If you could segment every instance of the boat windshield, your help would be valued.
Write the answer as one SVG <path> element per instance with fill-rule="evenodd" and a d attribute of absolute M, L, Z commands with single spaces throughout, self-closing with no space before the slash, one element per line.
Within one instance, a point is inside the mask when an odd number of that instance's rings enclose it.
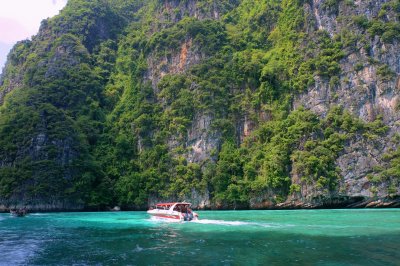
<path fill-rule="evenodd" d="M 155 208 L 158 209 L 162 210 L 166 210 L 170 209 L 170 207 L 174 204 L 157 204 Z"/>
<path fill-rule="evenodd" d="M 173 211 L 174 209 L 174 211 L 183 212 L 187 212 L 189 209 L 191 204 L 187 203 L 177 203 L 174 207 Z"/>
<path fill-rule="evenodd" d="M 173 207 L 174 212 L 175 211 L 184 212 L 190 208 L 191 204 L 189 203 L 160 203 L 155 206 L 155 209 L 164 210 L 168 210 Z"/>

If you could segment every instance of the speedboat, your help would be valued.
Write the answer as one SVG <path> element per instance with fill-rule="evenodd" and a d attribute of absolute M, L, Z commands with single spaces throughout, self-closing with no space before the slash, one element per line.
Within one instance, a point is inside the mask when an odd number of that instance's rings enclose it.
<path fill-rule="evenodd" d="M 149 214 L 153 217 L 165 219 L 169 219 L 177 221 L 187 221 L 198 220 L 198 214 L 194 212 L 190 209 L 191 203 L 183 202 L 175 202 L 171 203 L 160 203 L 149 209 L 147 212 Z"/>

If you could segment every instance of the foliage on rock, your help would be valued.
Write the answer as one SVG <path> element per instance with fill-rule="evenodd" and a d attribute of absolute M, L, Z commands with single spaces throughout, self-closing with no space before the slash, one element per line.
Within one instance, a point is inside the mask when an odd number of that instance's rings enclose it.
<path fill-rule="evenodd" d="M 393 134 L 385 120 L 378 116 L 368 122 L 358 118 L 356 113 L 340 103 L 336 91 L 349 85 L 350 79 L 371 65 L 380 83 L 389 84 L 398 76 L 395 66 L 388 64 L 385 56 L 375 56 L 370 44 L 382 43 L 382 47 L 397 45 L 399 32 L 399 1 L 383 1 L 379 14 L 373 17 L 358 13 L 352 17 L 341 17 L 343 12 L 355 9 L 353 1 L 324 1 L 315 14 L 308 9 L 315 8 L 310 1 L 292 0 L 237 1 L 233 0 L 214 1 L 102 0 L 91 1 L 71 0 L 59 16 L 43 21 L 39 34 L 31 40 L 18 43 L 10 53 L 7 65 L 0 80 L 0 196 L 5 202 L 31 203 L 57 200 L 82 204 L 90 208 L 103 208 L 117 204 L 130 208 L 145 208 L 151 199 L 168 200 L 190 199 L 202 193 L 212 199 L 208 206 L 224 208 L 245 208 L 258 198 L 277 204 L 290 200 L 308 200 L 345 193 L 344 170 L 339 167 L 338 160 L 354 142 L 367 141 L 380 143 Z M 399 155 L 397 142 L 394 149 L 378 160 L 382 165 L 363 177 L 393 196 L 399 192 Z M 329 111 L 318 114 L 298 103 L 297 98 L 319 87 L 321 83 L 330 87 Z M 319 26 L 318 11 L 336 21 L 347 21 L 351 27 L 333 30 Z M 365 48 L 370 59 L 355 63 L 350 73 L 346 64 Z M 365 35 L 359 42 L 355 37 Z"/>

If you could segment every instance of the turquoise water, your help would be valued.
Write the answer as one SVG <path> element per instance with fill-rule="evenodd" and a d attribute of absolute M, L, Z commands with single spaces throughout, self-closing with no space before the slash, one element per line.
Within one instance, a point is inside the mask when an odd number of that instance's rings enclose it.
<path fill-rule="evenodd" d="M 8 214 L 0 214 L 0 265 L 192 265 L 400 265 L 400 209 L 360 210 L 307 210 L 285 211 L 205 211 L 199 212 L 201 220 L 197 222 L 187 222 L 181 223 L 153 220 L 144 212 L 86 213 L 62 213 L 34 214 L 21 218 L 12 217 Z"/>

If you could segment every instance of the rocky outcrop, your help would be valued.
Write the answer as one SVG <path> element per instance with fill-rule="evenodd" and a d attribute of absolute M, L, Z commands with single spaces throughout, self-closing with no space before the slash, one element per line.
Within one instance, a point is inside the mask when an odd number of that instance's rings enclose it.
<path fill-rule="evenodd" d="M 352 22 L 352 18 L 357 15 L 364 15 L 369 18 L 376 18 L 383 4 L 389 1 L 355 1 L 353 6 L 342 1 L 338 5 L 338 14 L 333 14 L 328 10 L 324 9 L 323 5 L 324 1 L 315 0 L 311 7 L 306 5 L 305 9 L 312 13 L 308 15 L 310 19 L 310 24 L 316 24 L 316 29 L 327 31 L 332 37 L 342 34 L 346 31 L 350 31 L 356 37 L 355 46 L 350 50 L 346 50 L 346 55 L 340 62 L 341 68 L 340 83 L 335 85 L 329 84 L 329 80 L 325 80 L 320 77 L 315 76 L 315 86 L 312 87 L 296 101 L 296 105 L 304 105 L 322 116 L 329 110 L 330 106 L 339 104 L 352 111 L 354 115 L 368 121 L 372 121 L 380 114 L 388 124 L 394 125 L 400 118 L 399 114 L 396 108 L 400 98 L 400 92 L 398 86 L 398 80 L 400 72 L 400 55 L 396 52 L 400 47 L 398 42 L 384 43 L 379 36 L 371 36 Z M 381 76 L 377 73 L 378 67 L 387 66 L 397 75 L 389 79 Z M 369 47 L 365 47 L 362 39 L 365 35 L 368 39 Z"/>
<path fill-rule="evenodd" d="M 21 42 L 13 50 L 0 81 L 0 106 L 14 92 L 26 90 L 26 94 L 17 94 L 13 108 L 31 113 L 32 119 L 23 123 L 30 126 L 25 135 L 12 126 L 22 117 L 20 112 L 11 113 L 0 129 L 0 133 L 18 132 L 18 145 L 12 139 L 6 148 L 0 147 L 0 163 L 7 197 L 1 201 L 4 210 L 16 202 L 15 207 L 27 206 L 30 210 L 77 210 L 87 207 L 83 201 L 94 200 L 100 206 L 120 204 L 117 192 L 103 191 L 143 188 L 145 194 L 133 195 L 130 190 L 123 201 L 130 202 L 122 208 L 142 209 L 159 201 L 189 200 L 198 209 L 250 208 L 255 209 L 345 207 L 399 207 L 400 184 L 391 177 L 377 180 L 379 169 L 389 165 L 384 155 L 399 149 L 400 114 L 400 43 L 397 35 L 390 40 L 364 26 L 356 20 L 399 23 L 398 11 L 388 8 L 381 12 L 389 0 L 371 1 L 329 1 L 319 0 L 261 3 L 231 0 L 227 1 L 169 0 L 164 1 L 117 1 L 113 6 L 111 1 L 71 1 L 60 16 L 43 22 L 39 34 L 30 41 Z M 250 169 L 241 169 L 216 185 L 225 186 L 224 197 L 231 192 L 231 203 L 214 199 L 213 176 L 189 177 L 188 165 L 195 164 L 199 172 L 217 164 L 222 144 L 227 139 L 238 146 L 246 142 L 256 141 L 254 133 L 269 121 L 280 119 L 280 114 L 274 118 L 274 107 L 288 113 L 304 107 L 323 119 L 334 106 L 340 106 L 366 123 L 380 119 L 387 130 L 380 135 L 353 133 L 348 137 L 336 159 L 340 181 L 333 191 L 318 189 L 314 179 L 305 184 L 290 155 L 284 160 L 285 166 L 278 166 L 276 183 L 285 183 L 287 188 L 280 188 L 279 184 L 259 185 L 238 204 L 232 195 L 248 192 L 239 191 L 241 184 L 253 182 L 259 172 L 270 168 L 265 161 Z M 340 71 L 322 74 L 312 65 L 312 85 L 300 92 L 292 90 L 292 84 L 283 87 L 279 83 L 286 74 L 285 65 L 265 70 L 264 65 L 282 60 L 269 54 L 276 37 L 267 37 L 270 31 L 286 40 L 286 33 L 272 30 L 294 12 L 284 7 L 295 2 L 303 7 L 305 15 L 289 35 L 296 35 L 283 50 L 291 50 L 295 44 L 306 61 L 319 53 L 318 35 L 324 35 L 324 41 L 333 43 L 321 57 L 330 57 L 334 46 L 339 43 L 343 53 L 337 61 Z M 190 187 L 185 198 L 154 192 L 152 185 L 167 190 L 172 178 L 182 178 L 173 189 L 181 191 L 181 183 L 203 181 L 202 190 Z M 199 94 L 199 108 L 181 115 L 170 111 L 172 103 L 179 98 L 179 90 L 187 90 L 185 105 L 191 96 Z M 163 98 L 161 82 L 175 76 L 184 80 L 171 90 L 168 101 Z M 311 136 L 301 135 L 298 144 L 290 143 L 291 149 L 304 150 L 305 141 L 317 139 L 322 132 L 313 132 Z M 244 10 L 252 10 L 254 4 L 267 10 L 259 14 L 254 10 L 244 17 L 234 17 Z M 302 58 L 293 52 L 285 60 L 298 62 Z M 17 170 L 18 162 L 27 166 L 22 177 Z M 44 198 L 39 194 L 54 189 L 55 196 Z M 273 150 L 263 150 L 257 159 L 268 160 L 265 155 Z M 262 137 L 268 139 L 273 130 L 267 127 Z M 250 179 L 244 178 L 246 170 L 255 172 Z M 224 128 L 227 124 L 231 135 L 225 138 Z M 300 189 L 290 192 L 290 184 L 298 185 Z M 169 128 L 167 124 L 174 120 L 176 114 L 178 122 Z M 219 41 L 219 45 L 208 45 L 207 40 Z M 181 165 L 180 173 L 173 168 L 175 163 Z M 217 170 L 211 167 L 210 174 L 215 176 Z M 1 116 L 11 109 L 0 109 Z M 51 186 L 39 186 L 51 180 Z M 18 184 L 8 181 L 10 175 Z M 235 163 L 226 167 L 239 168 Z M 62 200 L 65 195 L 72 200 Z M 206 80 L 211 73 L 214 78 Z M 29 190 L 30 196 L 23 195 Z"/>
<path fill-rule="evenodd" d="M 395 208 L 400 207 L 400 200 L 396 198 L 390 198 L 372 199 L 368 197 L 360 197 L 354 196 L 338 195 L 338 196 L 327 198 L 316 198 L 310 202 L 298 201 L 290 201 L 273 205 L 272 209 L 309 209 L 332 208 Z"/>
<path fill-rule="evenodd" d="M 212 116 L 208 115 L 199 115 L 195 119 L 193 123 L 191 128 L 189 129 L 188 134 L 186 145 L 189 149 L 187 156 L 189 162 L 200 163 L 205 161 L 213 157 L 211 153 L 219 148 L 220 144 L 220 133 L 211 131 Z"/>
<path fill-rule="evenodd" d="M 35 199 L 31 201 L 19 202 L 2 199 L 0 206 L 0 212 L 8 212 L 12 209 L 25 209 L 29 212 L 46 212 L 69 211 L 81 211 L 85 208 L 84 204 L 80 204 L 75 202 L 62 201 L 58 200 L 39 199 Z"/>
<path fill-rule="evenodd" d="M 153 89 L 156 94 L 159 92 L 157 85 L 164 76 L 168 74 L 180 74 L 185 72 L 192 66 L 198 63 L 206 57 L 199 49 L 197 46 L 193 45 L 193 40 L 189 38 L 189 39 L 184 40 L 179 49 L 174 50 L 170 55 L 166 55 L 161 57 L 157 56 L 156 53 L 150 54 L 147 58 L 148 70 L 143 77 L 147 80 L 151 82 Z"/>
<path fill-rule="evenodd" d="M 186 16 L 193 17 L 200 20 L 207 19 L 219 19 L 221 14 L 220 7 L 218 1 L 213 0 L 211 4 L 205 4 L 200 1 L 192 0 L 185 1 L 173 0 L 164 1 L 163 6 L 160 10 L 160 21 L 164 22 L 163 18 L 170 23 L 173 22 L 174 24 Z"/>
<path fill-rule="evenodd" d="M 22 88 L 23 84 L 24 70 L 25 72 L 24 64 L 27 59 L 29 48 L 30 50 L 31 42 L 27 40 L 25 41 L 18 42 L 10 52 L 7 63 L 2 72 L 0 78 L 0 106 L 3 105 L 5 96 L 15 89 Z"/>
<path fill-rule="evenodd" d="M 346 48 L 344 58 L 340 60 L 341 72 L 338 84 L 333 84 L 330 80 L 315 76 L 315 84 L 296 99 L 294 106 L 304 106 L 324 117 L 332 106 L 339 105 L 351 111 L 353 115 L 365 121 L 373 121 L 378 117 L 382 117 L 383 121 L 390 129 L 385 137 L 372 140 L 358 137 L 350 142 L 337 160 L 337 164 L 343 177 L 339 190 L 349 196 L 354 197 L 362 196 L 366 197 L 379 196 L 384 198 L 387 194 L 387 184 L 383 183 L 377 187 L 377 192 L 371 192 L 371 182 L 367 179 L 368 174 L 373 173 L 375 167 L 383 164 L 382 155 L 397 148 L 397 144 L 390 141 L 400 130 L 400 114 L 399 110 L 400 94 L 399 86 L 400 72 L 400 56 L 398 52 L 400 48 L 400 43 L 396 40 L 391 43 L 386 43 L 378 36 L 371 35 L 366 30 L 359 27 L 352 19 L 356 16 L 364 16 L 369 19 L 377 18 L 383 5 L 391 1 L 354 1 L 354 4 L 350 4 L 346 1 L 338 1 L 336 7 L 326 8 L 326 1 L 314 0 L 309 4 L 304 5 L 311 24 L 316 26 L 309 31 L 321 30 L 327 31 L 332 38 L 347 34 L 354 37 L 354 47 Z M 394 74 L 389 77 L 382 76 L 379 69 L 386 69 Z M 393 16 L 389 12 L 388 16 L 395 20 Z M 365 46 L 365 40 L 371 45 Z"/>

